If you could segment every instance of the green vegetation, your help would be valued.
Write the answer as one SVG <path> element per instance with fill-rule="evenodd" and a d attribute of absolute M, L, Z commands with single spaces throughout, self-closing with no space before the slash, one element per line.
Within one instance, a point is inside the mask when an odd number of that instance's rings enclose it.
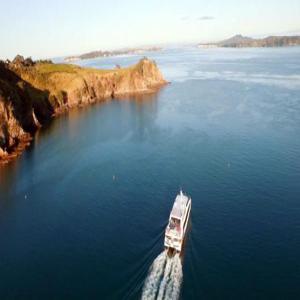
<path fill-rule="evenodd" d="M 109 70 L 90 68 L 83 68 L 76 65 L 68 64 L 36 64 L 34 68 L 41 74 L 60 73 L 65 73 L 82 74 L 92 72 L 99 73 L 103 74 L 118 71 L 116 70 Z M 121 68 L 120 71 L 122 70 Z"/>
<path fill-rule="evenodd" d="M 36 66 L 35 64 L 35 69 L 42 74 L 45 74 L 57 72 L 76 73 L 82 68 L 79 67 L 74 65 L 68 64 L 37 64 Z"/>

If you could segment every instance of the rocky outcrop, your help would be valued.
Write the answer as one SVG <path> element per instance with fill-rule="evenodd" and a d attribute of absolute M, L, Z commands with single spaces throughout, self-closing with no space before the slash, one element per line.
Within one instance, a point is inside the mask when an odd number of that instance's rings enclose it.
<path fill-rule="evenodd" d="M 16 150 L 21 151 L 36 130 L 44 124 L 50 121 L 52 117 L 73 107 L 85 105 L 108 98 L 118 97 L 125 94 L 149 92 L 166 83 L 155 62 L 144 58 L 135 65 L 128 68 L 122 68 L 111 70 L 102 70 L 82 68 L 74 65 L 54 64 L 50 62 L 36 62 L 19 56 L 12 62 L 0 62 L 0 161 L 7 161 L 16 154 Z"/>

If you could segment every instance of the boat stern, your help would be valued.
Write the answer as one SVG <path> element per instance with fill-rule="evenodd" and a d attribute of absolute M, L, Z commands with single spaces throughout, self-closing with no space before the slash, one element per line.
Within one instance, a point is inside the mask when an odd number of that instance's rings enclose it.
<path fill-rule="evenodd" d="M 165 234 L 165 239 L 164 244 L 165 248 L 169 251 L 171 249 L 175 250 L 175 251 L 180 253 L 181 252 L 182 244 L 182 240 L 180 238 L 176 238 L 166 235 Z"/>

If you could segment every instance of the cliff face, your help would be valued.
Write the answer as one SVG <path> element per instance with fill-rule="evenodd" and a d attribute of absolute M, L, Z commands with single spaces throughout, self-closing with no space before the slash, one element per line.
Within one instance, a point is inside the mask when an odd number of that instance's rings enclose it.
<path fill-rule="evenodd" d="M 30 138 L 30 132 L 34 131 L 37 125 L 35 123 L 33 102 L 30 96 L 30 85 L 23 81 L 13 72 L 8 69 L 4 64 L 0 64 L 0 159 L 7 156 L 14 151 L 21 141 Z"/>
<path fill-rule="evenodd" d="M 155 62 L 144 58 L 135 65 L 128 68 L 109 70 L 102 70 L 82 68 L 72 65 L 44 63 L 30 63 L 25 65 L 24 62 L 8 63 L 0 63 L 0 161 L 6 161 L 12 157 L 18 148 L 21 150 L 24 141 L 28 142 L 32 133 L 58 113 L 69 110 L 70 108 L 100 101 L 106 98 L 115 97 L 122 95 L 134 93 L 142 93 L 149 92 L 166 83 Z"/>

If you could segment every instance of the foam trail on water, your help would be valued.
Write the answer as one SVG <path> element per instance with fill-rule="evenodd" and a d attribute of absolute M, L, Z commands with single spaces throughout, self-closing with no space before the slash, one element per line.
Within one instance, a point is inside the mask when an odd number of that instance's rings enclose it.
<path fill-rule="evenodd" d="M 154 299 L 156 298 L 156 294 L 160 284 L 161 279 L 163 275 L 167 258 L 166 252 L 164 251 L 155 259 L 151 266 L 149 271 L 148 276 L 145 282 L 142 295 L 142 299 Z"/>
<path fill-rule="evenodd" d="M 168 258 L 165 266 L 164 275 L 159 288 L 157 299 L 161 300 L 164 299 L 164 295 L 166 290 L 166 288 L 171 278 L 173 266 L 173 260 Z"/>
<path fill-rule="evenodd" d="M 178 254 L 176 254 L 173 258 L 173 262 L 172 275 L 169 283 L 166 288 L 165 297 L 165 299 L 178 299 L 180 294 L 180 290 L 182 281 L 183 274 L 182 271 L 182 267 L 180 258 Z"/>
<path fill-rule="evenodd" d="M 156 258 L 151 266 L 143 288 L 142 299 L 149 299 L 147 300 L 156 299 L 170 299 L 175 300 L 179 298 L 183 274 L 182 271 L 182 266 L 180 258 L 178 254 L 171 258 L 168 257 L 166 252 L 164 251 Z"/>

